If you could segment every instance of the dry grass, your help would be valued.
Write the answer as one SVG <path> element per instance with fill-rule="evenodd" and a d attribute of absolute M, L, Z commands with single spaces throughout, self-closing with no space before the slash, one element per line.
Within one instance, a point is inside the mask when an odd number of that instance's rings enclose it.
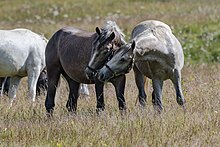
<path fill-rule="evenodd" d="M 155 19 L 163 21 L 172 27 L 174 33 L 183 45 L 186 63 L 182 73 L 184 94 L 187 101 L 187 112 L 184 114 L 182 109 L 176 104 L 174 88 L 170 81 L 166 81 L 164 85 L 163 98 L 164 112 L 160 115 L 155 115 L 151 102 L 151 94 L 152 90 L 151 86 L 146 88 L 148 96 L 147 103 L 147 108 L 143 110 L 135 105 L 137 93 L 137 89 L 134 83 L 133 73 L 128 74 L 125 97 L 128 107 L 127 115 L 122 118 L 119 112 L 114 90 L 111 84 L 106 84 L 105 89 L 105 95 L 106 111 L 99 117 L 95 114 L 96 99 L 94 93 L 94 87 L 90 85 L 90 97 L 80 97 L 78 106 L 77 115 L 68 114 L 65 107 L 68 91 L 63 80 L 57 94 L 54 118 L 50 120 L 46 119 L 44 106 L 45 96 L 40 96 L 34 109 L 30 101 L 26 99 L 27 89 L 26 79 L 23 80 L 17 94 L 18 98 L 16 103 L 10 110 L 8 106 L 9 101 L 7 96 L 0 99 L 0 146 L 55 146 L 59 147 L 66 146 L 170 146 L 220 146 L 220 94 L 219 90 L 220 84 L 220 65 L 216 64 L 209 64 L 191 65 L 192 62 L 216 61 L 220 61 L 220 33 L 219 29 L 220 25 L 220 5 L 219 0 L 214 0 L 207 2 L 207 0 L 107 0 L 65 0 L 65 2 L 58 0 L 0 0 L 0 29 L 8 29 L 20 27 L 24 27 L 32 30 L 36 32 L 45 34 L 49 39 L 55 31 L 62 27 L 67 25 L 76 26 L 87 30 L 94 31 L 95 26 L 101 26 L 105 20 L 111 19 L 116 21 L 126 35 L 128 41 L 132 28 L 141 21 L 149 19 Z"/>
<path fill-rule="evenodd" d="M 135 105 L 137 90 L 134 83 L 133 72 L 127 75 L 126 93 L 125 94 L 128 107 L 127 114 L 122 118 L 120 114 L 112 85 L 106 84 L 105 90 L 106 110 L 99 118 L 96 114 L 95 109 L 96 103 L 93 86 L 89 86 L 91 94 L 90 97 L 80 97 L 78 106 L 77 115 L 69 114 L 66 110 L 65 105 L 67 98 L 67 90 L 65 82 L 62 80 L 56 99 L 56 105 L 53 119 L 46 120 L 44 102 L 45 96 L 40 96 L 34 109 L 26 98 L 26 91 L 27 87 L 24 78 L 23 83 L 18 92 L 18 100 L 12 109 L 8 108 L 7 97 L 1 98 L 0 103 L 1 114 L 0 117 L 0 146 L 90 146 L 220 146 L 220 111 L 219 107 L 220 103 L 219 98 L 220 76 L 219 78 L 220 65 L 201 65 L 197 66 L 186 66 L 183 71 L 183 86 L 184 92 L 187 102 L 187 112 L 184 114 L 182 109 L 177 104 L 175 100 L 175 94 L 173 86 L 170 81 L 165 81 L 163 93 L 164 111 L 161 115 L 155 115 L 151 102 L 151 97 L 148 97 L 147 106 L 144 110 Z M 147 90 L 149 96 L 152 90 L 151 83 Z"/>

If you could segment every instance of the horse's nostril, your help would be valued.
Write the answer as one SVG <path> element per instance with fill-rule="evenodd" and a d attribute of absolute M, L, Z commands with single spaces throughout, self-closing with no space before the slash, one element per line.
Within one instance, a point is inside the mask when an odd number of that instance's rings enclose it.
<path fill-rule="evenodd" d="M 101 73 L 101 75 L 100 73 L 98 79 L 102 81 L 104 78 L 104 74 Z"/>

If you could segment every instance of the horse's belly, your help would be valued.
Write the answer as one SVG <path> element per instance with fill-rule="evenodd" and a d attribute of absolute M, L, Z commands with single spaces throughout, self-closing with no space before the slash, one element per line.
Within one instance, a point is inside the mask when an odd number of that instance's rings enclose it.
<path fill-rule="evenodd" d="M 92 84 L 93 82 L 86 77 L 86 75 L 85 70 L 89 62 L 90 56 L 90 54 L 86 53 L 89 51 L 84 51 L 84 55 L 83 52 L 83 51 L 78 50 L 74 52 L 69 52 L 65 54 L 60 55 L 60 61 L 62 66 L 64 70 L 70 78 L 79 83 Z"/>
<path fill-rule="evenodd" d="M 24 57 L 20 56 L 13 56 L 9 54 L 6 55 L 0 54 L 0 76 L 16 76 L 14 75 L 22 76 L 26 76 L 25 64 L 25 60 Z M 0 52 L 1 54 L 1 50 Z"/>
<path fill-rule="evenodd" d="M 142 61 L 144 62 L 139 62 L 135 63 L 135 64 L 141 73 L 142 73 L 146 76 L 151 79 L 158 78 L 162 80 L 164 80 L 169 79 L 172 71 L 172 69 L 170 69 L 170 68 L 163 65 L 157 62 L 153 61 Z"/>
<path fill-rule="evenodd" d="M 66 73 L 70 78 L 79 83 L 91 84 L 94 82 L 90 80 L 86 77 L 85 70 L 84 70 L 86 66 L 84 67 L 80 66 L 80 68 L 77 68 L 77 66 L 63 66 L 63 68 Z"/>

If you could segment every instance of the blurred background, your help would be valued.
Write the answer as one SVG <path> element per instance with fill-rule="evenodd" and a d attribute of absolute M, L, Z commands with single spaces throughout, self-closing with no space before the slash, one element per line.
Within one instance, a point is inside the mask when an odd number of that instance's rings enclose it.
<path fill-rule="evenodd" d="M 115 20 L 126 35 L 127 41 L 129 41 L 131 32 L 135 25 L 144 20 L 154 19 L 162 21 L 168 24 L 172 29 L 174 33 L 180 41 L 183 47 L 186 61 L 186 63 L 219 62 L 220 58 L 220 4 L 219 0 L 209 0 L 211 1 L 203 0 L 62 0 L 36 0 L 0 0 L 0 29 L 9 29 L 21 27 L 30 29 L 38 33 L 44 34 L 49 39 L 55 31 L 65 26 L 75 26 L 90 31 L 94 31 L 96 26 L 102 26 L 105 20 Z"/>

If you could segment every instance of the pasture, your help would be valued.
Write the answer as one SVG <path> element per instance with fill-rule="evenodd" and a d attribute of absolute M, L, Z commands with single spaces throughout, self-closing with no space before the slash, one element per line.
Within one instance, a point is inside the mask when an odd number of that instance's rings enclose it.
<path fill-rule="evenodd" d="M 95 26 L 101 26 L 106 19 L 115 20 L 126 35 L 126 40 L 129 40 L 131 31 L 136 24 L 144 20 L 151 19 L 158 19 L 170 25 L 175 35 L 182 44 L 185 57 L 185 65 L 182 71 L 182 87 L 186 102 L 187 110 L 185 114 L 181 108 L 176 102 L 174 88 L 170 80 L 164 83 L 163 98 L 164 112 L 160 115 L 155 115 L 151 101 L 151 94 L 152 90 L 151 81 L 146 89 L 147 96 L 147 109 L 142 109 L 136 104 L 137 90 L 134 80 L 133 71 L 127 74 L 127 80 L 125 94 L 128 109 L 126 115 L 122 117 L 119 112 L 114 90 L 112 84 L 106 84 L 104 93 L 105 95 L 106 111 L 99 117 L 95 114 L 96 101 L 93 84 L 89 86 L 90 93 L 90 97 L 80 96 L 78 103 L 77 115 L 69 114 L 65 106 L 67 98 L 67 86 L 65 81 L 61 80 L 56 99 L 56 104 L 54 113 L 54 117 L 50 120 L 46 119 L 44 103 L 45 101 L 45 96 L 38 97 L 35 107 L 32 106 L 31 100 L 27 100 L 27 86 L 26 82 L 27 78 L 23 79 L 17 93 L 17 99 L 15 105 L 9 109 L 9 100 L 7 96 L 0 98 L 0 146 L 55 146 L 59 147 L 68 146 L 220 146 L 220 94 L 219 90 L 220 86 L 220 17 L 220 4 L 218 0 L 213 0 L 209 2 L 205 0 L 122 0 L 103 0 L 90 1 L 84 0 L 67 0 L 64 2 L 57 0 L 50 0 L 46 1 L 42 0 L 34 1 L 18 0 L 14 1 L 4 0 L 0 0 L 0 29 L 9 29 L 23 27 L 45 35 L 49 39 L 56 30 L 67 25 L 73 26 L 77 26 L 86 30 L 95 31 Z"/>

